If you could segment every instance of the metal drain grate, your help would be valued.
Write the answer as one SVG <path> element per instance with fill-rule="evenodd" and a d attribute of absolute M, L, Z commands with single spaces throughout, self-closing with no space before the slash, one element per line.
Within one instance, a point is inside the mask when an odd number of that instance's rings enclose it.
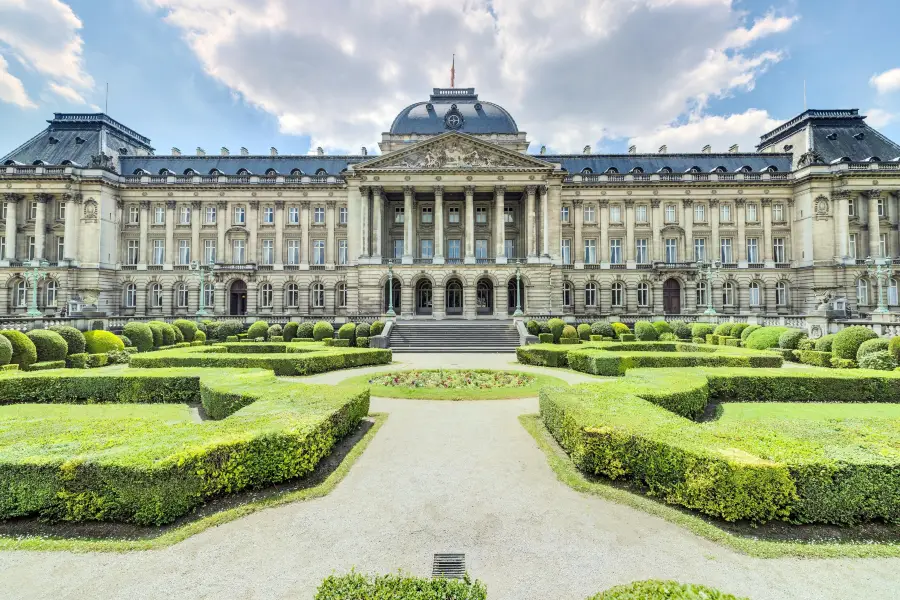
<path fill-rule="evenodd" d="M 451 578 L 460 579 L 464 577 L 465 573 L 465 554 L 461 554 L 447 553 L 441 554 L 435 553 L 433 560 L 433 569 L 432 576 L 442 578 Z"/>

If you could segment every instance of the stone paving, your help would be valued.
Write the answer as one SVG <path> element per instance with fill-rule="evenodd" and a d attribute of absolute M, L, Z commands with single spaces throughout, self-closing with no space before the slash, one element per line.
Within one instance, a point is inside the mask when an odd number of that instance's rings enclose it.
<path fill-rule="evenodd" d="M 324 498 L 269 509 L 207 531 L 165 550 L 121 554 L 42 552 L 0 552 L 0 597 L 7 599 L 66 599 L 105 598 L 176 600 L 202 598 L 252 599 L 311 598 L 318 582 L 333 571 L 344 572 L 352 567 L 381 574 L 401 569 L 428 576 L 433 552 L 465 552 L 470 573 L 486 582 L 491 600 L 579 600 L 613 585 L 638 579 L 666 578 L 703 583 L 758 600 L 895 598 L 900 559 L 755 559 L 730 551 L 665 521 L 636 510 L 572 491 L 557 479 L 517 416 L 537 411 L 536 399 L 459 402 L 373 399 L 371 409 L 391 415 L 343 482 Z M 512 368 L 513 356 L 410 355 L 402 360 L 408 367 L 450 366 Z M 326 374 L 312 379 L 333 384 L 338 374 Z M 569 377 L 565 371 L 540 369 Z M 341 374 L 349 377 L 363 371 L 353 370 Z"/>

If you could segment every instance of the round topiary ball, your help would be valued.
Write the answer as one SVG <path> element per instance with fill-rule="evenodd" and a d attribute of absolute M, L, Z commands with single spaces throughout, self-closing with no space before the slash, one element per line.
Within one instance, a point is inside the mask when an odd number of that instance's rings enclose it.
<path fill-rule="evenodd" d="M 370 337 L 371 328 L 369 324 L 365 323 L 360 323 L 356 328 L 355 334 L 356 338 L 365 337 Z"/>
<path fill-rule="evenodd" d="M 540 332 L 540 326 L 536 320 L 529 320 L 526 324 L 526 329 L 530 335 L 538 336 Z"/>
<path fill-rule="evenodd" d="M 181 333 L 184 341 L 190 342 L 194 340 L 194 336 L 198 329 L 198 325 L 193 321 L 182 319 L 178 319 L 173 322 L 173 326 L 178 329 Z"/>
<path fill-rule="evenodd" d="M 554 342 L 557 343 L 562 336 L 563 331 L 566 326 L 565 322 L 557 318 L 553 318 L 548 321 L 548 325 L 550 329 L 550 333 L 552 333 L 554 338 Z M 577 337 L 577 331 L 576 334 Z"/>
<path fill-rule="evenodd" d="M 339 328 L 338 333 L 338 338 L 343 339 L 351 340 L 351 345 L 355 335 L 356 327 L 353 323 L 345 323 Z"/>
<path fill-rule="evenodd" d="M 635 338 L 639 341 L 655 341 L 658 339 L 658 335 L 657 331 L 649 321 L 637 321 L 634 325 Z"/>
<path fill-rule="evenodd" d="M 743 329 L 741 333 L 741 340 L 744 341 L 748 338 L 750 334 L 759 329 L 761 329 L 761 325 L 750 325 Z"/>
<path fill-rule="evenodd" d="M 892 371 L 897 367 L 897 363 L 889 351 L 884 350 L 867 353 L 858 362 L 859 368 L 887 371 Z"/>
<path fill-rule="evenodd" d="M 269 326 L 267 322 L 259 320 L 251 324 L 247 332 L 247 338 L 254 340 L 260 338 L 267 339 Z"/>
<path fill-rule="evenodd" d="M 37 361 L 37 352 L 34 343 L 23 332 L 12 330 L 1 330 L 0 334 L 6 338 L 11 344 L 12 348 L 12 353 L 9 362 L 14 364 L 18 364 L 21 370 L 26 370 L 29 366 Z"/>
<path fill-rule="evenodd" d="M 900 362 L 900 336 L 897 336 L 889 339 L 889 350 L 896 361 Z"/>
<path fill-rule="evenodd" d="M 591 325 L 591 331 L 593 335 L 597 335 L 605 337 L 612 338 L 616 337 L 616 334 L 611 324 L 607 322 L 596 322 Z"/>
<path fill-rule="evenodd" d="M 571 325 L 564 325 L 563 329 L 561 333 L 560 338 L 571 339 L 577 339 L 578 335 L 577 331 L 575 327 Z"/>
<path fill-rule="evenodd" d="M 691 326 L 683 321 L 677 320 L 670 323 L 673 333 L 681 340 L 690 340 L 692 336 Z"/>
<path fill-rule="evenodd" d="M 579 324 L 577 327 L 577 334 L 580 339 L 584 341 L 589 341 L 591 333 L 591 325 L 587 324 Z"/>
<path fill-rule="evenodd" d="M 832 344 L 832 353 L 834 357 L 845 359 L 855 359 L 859 348 L 864 341 L 879 337 L 873 330 L 863 326 L 851 326 L 843 329 L 836 334 Z"/>
<path fill-rule="evenodd" d="M 731 329 L 730 336 L 740 339 L 742 333 L 744 329 L 746 329 L 749 325 L 746 323 L 733 323 Z"/>
<path fill-rule="evenodd" d="M 815 350 L 821 352 L 832 352 L 832 346 L 835 334 L 827 334 L 815 340 Z"/>
<path fill-rule="evenodd" d="M 658 335 L 666 333 L 673 333 L 673 329 L 668 321 L 662 320 L 658 320 L 651 323 Z"/>
<path fill-rule="evenodd" d="M 174 336 L 174 343 L 180 343 L 185 341 L 182 333 L 180 329 L 172 325 L 170 325 L 172 332 Z"/>
<path fill-rule="evenodd" d="M 205 332 L 201 331 L 203 330 L 198 330 L 195 334 L 194 338 L 194 342 L 205 342 L 207 338 Z"/>
<path fill-rule="evenodd" d="M 111 332 L 103 330 L 93 330 L 85 333 L 86 347 L 86 351 L 91 354 L 105 354 L 111 351 L 120 351 L 124 350 L 124 344 L 116 335 Z"/>
<path fill-rule="evenodd" d="M 778 347 L 782 349 L 790 349 L 792 350 L 797 349 L 799 342 L 807 337 L 807 333 L 805 331 L 798 329 L 788 329 L 779 336 L 778 341 Z"/>
<path fill-rule="evenodd" d="M 730 336 L 733 324 L 729 322 L 719 324 L 714 330 L 712 334 L 720 336 Z"/>
<path fill-rule="evenodd" d="M 334 327 L 330 323 L 323 321 L 318 321 L 313 328 L 313 337 L 317 342 L 327 338 L 334 338 Z"/>
<path fill-rule="evenodd" d="M 37 360 L 41 362 L 65 360 L 67 354 L 68 346 L 64 338 L 58 333 L 53 331 L 40 329 L 36 329 L 27 332 L 26 335 L 34 344 L 37 352 Z"/>
<path fill-rule="evenodd" d="M 84 353 L 85 349 L 85 339 L 83 333 L 79 330 L 73 327 L 64 325 L 58 325 L 47 328 L 51 331 L 58 333 L 67 342 L 67 355 Z"/>
<path fill-rule="evenodd" d="M 307 339 L 313 339 L 314 335 L 314 327 L 313 323 L 308 322 L 304 322 L 299 324 L 297 337 Z"/>
<path fill-rule="evenodd" d="M 381 335 L 384 331 L 385 323 L 381 321 L 374 321 L 370 328 L 370 337 Z"/>
<path fill-rule="evenodd" d="M 644 580 L 613 587 L 588 599 L 589 600 L 698 600 L 749 600 L 734 596 L 706 586 L 695 584 L 685 584 L 674 581 L 652 580 Z"/>
<path fill-rule="evenodd" d="M 10 364 L 9 363 L 12 357 L 13 351 L 13 347 L 10 341 L 4 336 L 0 334 L 0 365 Z"/>
<path fill-rule="evenodd" d="M 696 323 L 692 325 L 691 331 L 692 337 L 697 338 L 701 338 L 705 339 L 706 335 L 714 334 L 715 327 L 708 323 Z"/>
<path fill-rule="evenodd" d="M 152 350 L 154 346 L 154 336 L 150 326 L 145 323 L 132 321 L 126 324 L 123 330 L 123 334 L 128 337 L 134 347 L 140 352 L 144 352 Z"/>
<path fill-rule="evenodd" d="M 174 327 L 167 323 L 160 321 L 151 321 L 147 324 L 151 326 L 151 330 L 154 330 L 154 326 L 160 331 L 160 339 L 158 344 L 156 337 L 157 335 L 154 331 L 154 345 L 158 347 L 165 346 L 172 346 L 175 342 L 175 336 Z"/>
<path fill-rule="evenodd" d="M 619 322 L 615 322 L 611 324 L 614 331 L 616 337 L 623 334 L 630 334 L 631 330 L 626 324 Z"/>
<path fill-rule="evenodd" d="M 857 352 L 856 359 L 858 362 L 865 356 L 874 352 L 889 351 L 890 341 L 884 338 L 876 338 L 865 341 L 861 344 Z"/>
<path fill-rule="evenodd" d="M 781 335 L 790 329 L 786 327 L 772 326 L 758 329 L 751 333 L 744 342 L 744 346 L 748 348 L 760 350 L 774 348 L 778 346 Z"/>
<path fill-rule="evenodd" d="M 272 337 L 279 336 L 283 336 L 283 330 L 281 324 L 273 324 L 268 328 L 267 333 L 267 339 L 271 339 Z"/>
<path fill-rule="evenodd" d="M 151 321 L 146 324 L 150 328 L 153 338 L 153 347 L 158 348 L 164 345 L 164 339 L 163 332 L 162 323 L 157 321 Z"/>
<path fill-rule="evenodd" d="M 289 342 L 298 336 L 299 323 L 291 321 L 287 323 L 284 327 L 282 334 L 284 341 Z"/>

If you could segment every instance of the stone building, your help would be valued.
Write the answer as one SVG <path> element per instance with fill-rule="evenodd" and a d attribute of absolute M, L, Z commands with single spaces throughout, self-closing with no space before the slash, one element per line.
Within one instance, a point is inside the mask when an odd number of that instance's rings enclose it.
<path fill-rule="evenodd" d="M 862 262 L 867 256 L 900 257 L 900 147 L 870 127 L 856 110 L 809 110 L 764 135 L 755 151 L 714 153 L 707 145 L 697 154 L 652 153 L 602 154 L 527 154 L 528 139 L 505 109 L 478 98 L 473 89 L 439 88 L 427 100 L 404 108 L 381 138 L 381 155 L 308 155 L 250 154 L 248 150 L 157 154 L 146 137 L 103 114 L 56 114 L 47 128 L 0 160 L 0 186 L 4 195 L 0 233 L 0 310 L 8 316 L 26 312 L 30 290 L 23 273 L 30 259 L 46 259 L 48 276 L 39 283 L 39 306 L 47 315 L 88 310 L 123 316 L 195 315 L 201 303 L 200 275 L 190 263 L 211 264 L 202 303 L 217 315 L 345 317 L 383 315 L 390 302 L 401 317 L 507 318 L 520 301 L 525 314 L 576 316 L 694 314 L 703 311 L 709 298 L 721 314 L 805 314 L 823 292 L 847 296 L 854 311 L 870 312 L 878 298 Z M 710 282 L 698 274 L 697 260 L 720 260 L 721 268 Z M 890 305 L 898 305 L 896 281 L 885 289 Z"/>

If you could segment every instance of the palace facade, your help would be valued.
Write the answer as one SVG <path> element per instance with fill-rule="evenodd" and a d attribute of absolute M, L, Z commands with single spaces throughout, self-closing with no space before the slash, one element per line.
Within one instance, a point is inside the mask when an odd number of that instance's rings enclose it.
<path fill-rule="evenodd" d="M 47 128 L 0 160 L 0 186 L 4 195 L 0 227 L 0 311 L 9 316 L 26 312 L 30 296 L 29 261 L 45 259 L 46 277 L 38 282 L 38 306 L 46 315 L 87 311 L 126 316 L 194 315 L 202 302 L 215 315 L 342 317 L 382 315 L 390 303 L 402 317 L 508 318 L 519 303 L 526 314 L 576 316 L 696 314 L 711 300 L 719 313 L 797 315 L 812 310 L 823 293 L 847 297 L 853 312 L 870 313 L 879 299 L 866 270 L 866 257 L 900 257 L 900 147 L 866 124 L 857 110 L 808 110 L 763 136 L 754 152 L 714 152 L 707 146 L 696 154 L 655 153 L 599 154 L 527 154 L 529 140 L 504 108 L 478 98 L 473 89 L 434 89 L 429 99 L 404 108 L 381 138 L 381 155 L 280 155 L 230 151 L 156 154 L 149 139 L 104 114 L 56 114 Z M 720 267 L 709 279 L 698 271 L 698 261 L 719 261 Z M 899 304 L 894 279 L 884 289 L 890 304 Z"/>

